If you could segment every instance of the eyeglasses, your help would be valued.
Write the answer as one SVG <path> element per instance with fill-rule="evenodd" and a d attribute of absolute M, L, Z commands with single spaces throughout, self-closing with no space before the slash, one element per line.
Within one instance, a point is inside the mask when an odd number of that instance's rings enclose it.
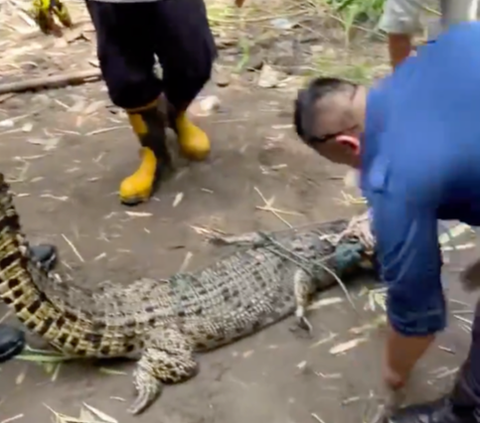
<path fill-rule="evenodd" d="M 331 140 L 336 138 L 339 136 L 356 129 L 358 125 L 355 125 L 351 127 L 341 131 L 339 131 L 335 133 L 326 134 L 319 137 L 313 136 L 308 139 L 308 143 L 312 145 L 313 144 L 317 144 L 324 143 Z M 352 94 L 350 96 L 350 102 L 354 99 L 358 89 L 358 85 L 354 85 L 353 88 Z"/>
<path fill-rule="evenodd" d="M 308 143 L 312 145 L 315 144 L 322 144 L 328 141 L 336 138 L 341 135 L 345 133 L 347 131 L 340 131 L 336 133 L 327 134 L 320 137 L 313 136 L 309 138 Z"/>
<path fill-rule="evenodd" d="M 356 123 L 355 125 L 344 130 L 334 133 L 324 135 L 320 137 L 318 137 L 314 136 L 309 138 L 308 143 L 311 144 L 317 144 L 324 143 L 333 139 L 337 138 L 337 137 L 349 132 L 353 131 L 359 127 Z"/>

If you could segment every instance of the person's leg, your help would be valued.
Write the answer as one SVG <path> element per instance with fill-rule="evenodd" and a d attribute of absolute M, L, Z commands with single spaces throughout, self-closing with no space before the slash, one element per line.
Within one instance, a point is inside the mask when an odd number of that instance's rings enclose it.
<path fill-rule="evenodd" d="M 216 49 L 214 39 L 209 26 L 204 0 L 176 0 L 174 1 L 163 1 L 155 3 L 158 8 L 158 34 L 156 38 L 156 52 L 163 69 L 163 76 L 165 87 L 165 94 L 170 106 L 172 126 L 177 133 L 180 146 L 183 153 L 190 159 L 202 160 L 207 156 L 210 150 L 210 145 L 208 137 L 203 131 L 187 119 L 186 112 L 188 107 L 210 78 L 213 63 L 216 57 Z"/>
<path fill-rule="evenodd" d="M 132 205 L 149 199 L 160 176 L 160 164 L 168 162 L 169 158 L 165 142 L 165 119 L 158 107 L 157 100 L 162 91 L 163 83 L 154 75 L 154 50 L 156 2 L 138 3 L 111 3 L 87 0 L 86 4 L 96 31 L 98 56 L 102 73 L 112 102 L 127 111 L 131 125 L 141 144 L 141 163 L 136 172 L 121 182 L 120 196 L 122 203 Z"/>
<path fill-rule="evenodd" d="M 403 408 L 390 419 L 390 423 L 478 423 L 480 420 L 480 302 L 478 302 L 476 308 L 474 321 L 472 331 L 472 339 L 469 354 L 458 374 L 456 383 L 453 390 L 450 395 L 430 403 L 418 404 Z"/>
<path fill-rule="evenodd" d="M 8 360 L 21 353 L 25 345 L 25 336 L 23 332 L 19 330 L 12 327 L 6 325 L 0 324 L 0 363 L 4 362 Z"/>
<path fill-rule="evenodd" d="M 379 24 L 380 29 L 384 31 L 388 34 L 388 45 L 391 64 L 393 68 L 397 67 L 404 60 L 409 57 L 413 49 L 412 40 L 412 35 L 421 28 L 420 21 L 420 4 L 418 0 L 387 0 L 384 6 L 384 11 Z"/>
<path fill-rule="evenodd" d="M 57 260 L 57 250 L 55 246 L 48 244 L 37 244 L 39 245 L 30 246 L 30 253 L 33 259 L 39 263 L 40 263 L 43 268 L 48 271 L 52 269 L 55 265 Z"/>

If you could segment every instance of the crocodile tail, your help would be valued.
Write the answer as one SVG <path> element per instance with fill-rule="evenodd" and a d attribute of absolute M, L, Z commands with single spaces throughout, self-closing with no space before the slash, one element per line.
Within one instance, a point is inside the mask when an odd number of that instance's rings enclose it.
<path fill-rule="evenodd" d="M 73 315 L 69 316 L 56 306 L 38 286 L 34 278 L 50 278 L 46 272 L 36 269 L 34 277 L 30 270 L 36 267 L 30 259 L 28 251 L 28 243 L 21 231 L 20 220 L 13 203 L 12 195 L 3 175 L 0 173 L 0 298 L 13 310 L 20 321 L 31 331 L 38 334 L 54 346 L 64 349 L 66 345 L 75 345 L 76 340 L 80 340 L 78 318 Z"/>

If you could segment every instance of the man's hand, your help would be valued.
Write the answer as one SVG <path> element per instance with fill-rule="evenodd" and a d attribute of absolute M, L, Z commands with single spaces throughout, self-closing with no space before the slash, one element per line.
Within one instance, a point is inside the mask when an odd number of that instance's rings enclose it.
<path fill-rule="evenodd" d="M 388 388 L 395 391 L 404 387 L 408 380 L 411 372 L 417 362 L 435 339 L 435 335 L 430 335 L 422 337 L 417 337 L 411 336 L 407 337 L 398 333 L 389 325 L 388 325 L 383 368 L 383 375 L 384 381 Z"/>

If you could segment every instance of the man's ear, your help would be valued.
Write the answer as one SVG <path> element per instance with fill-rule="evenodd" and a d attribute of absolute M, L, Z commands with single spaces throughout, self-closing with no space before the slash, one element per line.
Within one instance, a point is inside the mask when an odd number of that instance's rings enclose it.
<path fill-rule="evenodd" d="M 358 137 L 347 135 L 340 135 L 336 137 L 336 142 L 337 142 L 351 149 L 355 154 L 359 154 L 360 152 L 360 141 Z"/>

